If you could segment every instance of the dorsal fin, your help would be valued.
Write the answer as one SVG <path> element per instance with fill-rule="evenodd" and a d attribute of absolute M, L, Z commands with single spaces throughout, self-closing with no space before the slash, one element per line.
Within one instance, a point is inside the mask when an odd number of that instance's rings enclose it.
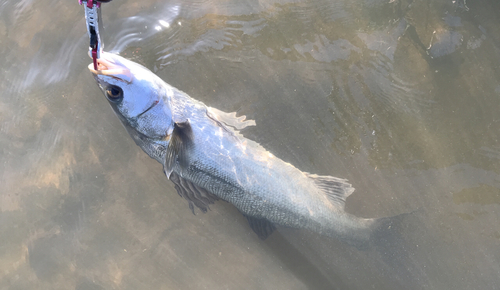
<path fill-rule="evenodd" d="M 335 177 L 329 176 L 318 176 L 320 175 L 306 173 L 308 177 L 312 179 L 318 188 L 321 189 L 334 204 L 339 206 L 343 210 L 345 206 L 345 201 L 348 196 L 355 190 L 347 181 L 347 179 L 343 179 Z"/>
<path fill-rule="evenodd" d="M 166 174 L 168 178 L 172 172 L 175 165 L 179 163 L 181 176 L 184 170 L 186 170 L 189 164 L 189 156 L 188 151 L 193 148 L 194 144 L 193 139 L 193 134 L 191 126 L 188 119 L 184 122 L 180 123 L 175 123 L 173 131 L 171 135 L 165 159 L 164 168 L 165 175 Z"/>
<path fill-rule="evenodd" d="M 228 113 L 219 110 L 212 107 L 207 107 L 207 115 L 215 121 L 221 122 L 226 125 L 231 127 L 237 130 L 243 129 L 249 126 L 255 126 L 256 124 L 254 120 L 247 120 L 245 115 L 239 116 L 241 117 L 236 117 L 236 112 Z"/>

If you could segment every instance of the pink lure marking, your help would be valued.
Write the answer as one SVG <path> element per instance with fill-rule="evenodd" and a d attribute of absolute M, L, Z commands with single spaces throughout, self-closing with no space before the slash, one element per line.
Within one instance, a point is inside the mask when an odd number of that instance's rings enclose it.
<path fill-rule="evenodd" d="M 92 8 L 93 4 L 94 4 L 93 1 L 94 0 L 88 0 L 87 2 L 87 6 L 88 8 Z M 96 5 L 99 9 L 101 5 L 101 3 L 100 2 L 96 2 Z M 79 0 L 80 5 L 81 3 L 81 1 L 83 0 Z"/>
<path fill-rule="evenodd" d="M 92 55 L 94 70 L 97 70 L 98 69 L 97 64 L 97 50 L 96 48 L 92 50 Z"/>

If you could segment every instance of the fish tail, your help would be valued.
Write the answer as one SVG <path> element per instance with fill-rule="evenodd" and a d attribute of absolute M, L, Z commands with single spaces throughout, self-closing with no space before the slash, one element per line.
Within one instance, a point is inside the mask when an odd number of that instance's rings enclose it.
<path fill-rule="evenodd" d="M 361 250 L 367 250 L 374 247 L 378 247 L 378 245 L 385 245 L 397 243 L 400 239 L 400 235 L 404 219 L 409 214 L 400 214 L 392 217 L 374 218 L 367 219 L 359 218 L 360 224 L 364 225 L 356 229 L 351 231 L 347 234 L 341 235 L 340 238 L 345 242 Z"/>
<path fill-rule="evenodd" d="M 390 217 L 379 218 L 375 220 L 372 226 L 372 232 L 370 240 L 370 248 L 374 250 L 380 258 L 392 278 L 400 281 L 403 286 L 399 289 L 423 289 L 421 285 L 425 285 L 427 277 L 425 273 L 414 261 L 412 249 L 414 244 L 411 240 L 409 233 L 416 231 L 421 223 L 421 210 L 418 210 Z"/>
<path fill-rule="evenodd" d="M 397 239 L 400 235 L 405 218 L 409 215 L 409 213 L 400 214 L 395 216 L 390 217 L 376 218 L 370 227 L 371 232 L 370 237 L 370 243 L 377 244 L 387 242 L 391 240 Z"/>
<path fill-rule="evenodd" d="M 392 240 L 390 241 L 398 240 L 400 231 L 403 221 L 411 212 L 390 217 L 376 218 L 360 218 L 349 214 L 345 212 L 345 199 L 355 190 L 347 180 L 330 176 L 322 176 L 314 174 L 305 173 L 314 183 L 320 191 L 322 191 L 330 201 L 337 209 L 337 213 L 343 215 L 347 221 L 343 228 L 339 229 L 337 225 L 329 226 L 325 233 L 327 236 L 337 237 L 347 243 L 360 249 L 370 248 L 374 244 L 384 243 L 384 241 Z"/>

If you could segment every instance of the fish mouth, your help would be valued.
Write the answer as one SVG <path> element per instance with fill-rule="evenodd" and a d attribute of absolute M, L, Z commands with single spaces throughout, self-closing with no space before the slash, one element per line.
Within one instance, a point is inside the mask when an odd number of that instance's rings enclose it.
<path fill-rule="evenodd" d="M 94 67 L 93 63 L 89 64 L 88 68 L 93 75 L 97 77 L 100 76 L 107 76 L 130 83 L 132 80 L 132 75 L 129 69 L 125 67 L 120 63 L 115 61 L 107 55 L 110 53 L 106 53 L 102 52 L 100 58 L 96 60 L 97 64 L 97 71 Z"/>

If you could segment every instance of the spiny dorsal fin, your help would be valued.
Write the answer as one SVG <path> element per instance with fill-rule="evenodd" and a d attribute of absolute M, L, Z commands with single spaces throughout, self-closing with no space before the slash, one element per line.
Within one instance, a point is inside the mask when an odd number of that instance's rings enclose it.
<path fill-rule="evenodd" d="M 265 240 L 276 228 L 275 227 L 272 223 L 265 219 L 261 219 L 245 215 L 244 215 L 247 219 L 249 225 L 252 229 L 258 236 L 261 240 Z"/>
<path fill-rule="evenodd" d="M 322 190 L 333 203 L 339 206 L 344 209 L 345 205 L 345 201 L 348 196 L 355 190 L 347 181 L 347 179 L 343 179 L 335 177 L 329 176 L 318 176 L 320 175 L 306 173 L 308 177 L 312 179 L 318 188 Z"/>
<path fill-rule="evenodd" d="M 173 171 L 169 178 L 175 185 L 175 189 L 176 189 L 179 195 L 188 201 L 189 207 L 195 215 L 194 207 L 197 206 L 204 214 L 210 209 L 208 205 L 212 204 L 219 199 L 219 198 L 206 190 L 181 177 Z"/>
<path fill-rule="evenodd" d="M 243 129 L 249 126 L 255 126 L 256 124 L 254 120 L 247 120 L 245 115 L 239 116 L 241 117 L 236 117 L 236 112 L 228 113 L 219 110 L 212 107 L 207 107 L 207 115 L 212 119 L 223 123 L 228 126 L 232 127 L 237 130 Z"/>
<path fill-rule="evenodd" d="M 180 123 L 175 123 L 174 127 L 169 143 L 167 150 L 164 166 L 164 171 L 168 178 L 172 172 L 175 165 L 179 163 L 181 175 L 184 170 L 186 170 L 189 164 L 189 156 L 188 151 L 192 149 L 194 145 L 193 138 L 193 134 L 191 126 L 188 119 L 184 122 Z"/>

